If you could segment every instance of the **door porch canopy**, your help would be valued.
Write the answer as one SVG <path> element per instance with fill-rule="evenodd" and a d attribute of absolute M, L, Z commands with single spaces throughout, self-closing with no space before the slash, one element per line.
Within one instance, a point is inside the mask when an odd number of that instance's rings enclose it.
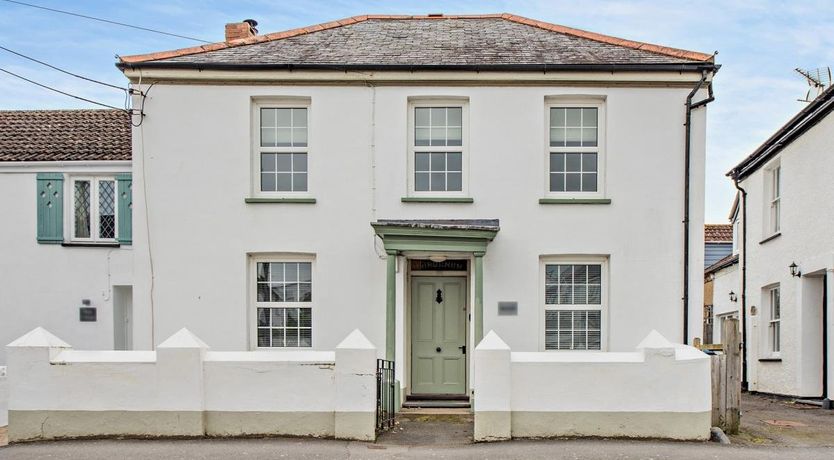
<path fill-rule="evenodd" d="M 387 255 L 386 298 L 386 359 L 393 360 L 395 356 L 396 312 L 396 258 L 400 253 L 408 251 L 436 252 L 440 253 L 455 252 L 474 255 L 474 261 L 472 274 L 475 293 L 473 305 L 474 315 L 474 324 L 473 331 L 476 345 L 483 336 L 483 259 L 488 243 L 494 239 L 500 228 L 498 219 L 459 219 L 405 220 L 381 219 L 371 223 L 376 235 L 381 238 Z"/>

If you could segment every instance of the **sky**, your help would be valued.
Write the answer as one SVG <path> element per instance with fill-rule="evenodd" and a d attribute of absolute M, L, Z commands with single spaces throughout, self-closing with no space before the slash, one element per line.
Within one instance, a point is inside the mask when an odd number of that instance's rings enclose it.
<path fill-rule="evenodd" d="M 504 12 L 629 39 L 704 52 L 718 51 L 717 62 L 722 65 L 714 84 L 717 100 L 708 106 L 706 178 L 706 222 L 725 223 L 735 190 L 724 174 L 805 105 L 796 99 L 804 98 L 808 85 L 794 70 L 824 68 L 834 63 L 834 0 L 805 1 L 747 0 L 654 1 L 646 0 L 523 0 L 517 1 L 349 0 L 249 0 L 227 1 L 205 0 L 146 0 L 139 2 L 92 0 L 20 0 L 29 3 L 188 36 L 214 42 L 223 40 L 224 24 L 250 18 L 258 20 L 260 33 L 274 32 L 367 13 L 394 14 L 468 14 Z M 115 55 L 127 55 L 192 46 L 197 42 L 54 13 L 0 0 L 0 45 L 73 72 L 122 87 L 127 81 L 115 67 Z M 124 95 L 120 91 L 80 80 L 0 50 L 0 68 L 77 95 L 116 106 L 124 106 Z M 90 104 L 48 91 L 0 72 L 0 109 L 91 108 Z"/>

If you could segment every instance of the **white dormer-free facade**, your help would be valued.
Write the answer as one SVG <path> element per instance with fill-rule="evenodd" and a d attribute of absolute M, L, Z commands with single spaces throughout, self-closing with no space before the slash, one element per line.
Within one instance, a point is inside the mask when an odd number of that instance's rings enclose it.
<path fill-rule="evenodd" d="M 677 343 L 701 335 L 702 301 L 705 115 L 716 65 L 709 55 L 613 38 L 505 14 L 481 16 L 363 16 L 275 34 L 256 35 L 249 23 L 229 24 L 227 42 L 195 48 L 121 58 L 118 66 L 142 94 L 134 103 L 144 111 L 134 130 L 134 344 L 147 349 L 184 326 L 220 350 L 330 349 L 357 327 L 395 364 L 404 394 L 469 394 L 472 350 L 488 330 L 495 330 L 515 351 L 631 351 L 653 328 Z"/>

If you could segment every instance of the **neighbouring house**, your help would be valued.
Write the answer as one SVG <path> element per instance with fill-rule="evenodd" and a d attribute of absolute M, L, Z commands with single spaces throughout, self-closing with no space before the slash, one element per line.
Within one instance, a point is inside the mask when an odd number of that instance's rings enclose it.
<path fill-rule="evenodd" d="M 35 327 L 44 326 L 87 349 L 130 349 L 133 258 L 131 247 L 131 128 L 129 114 L 115 110 L 36 110 L 32 111 L 0 111 L 0 214 L 6 217 L 0 231 L 1 250 L 0 267 L 0 366 L 6 363 L 6 344 Z"/>
<path fill-rule="evenodd" d="M 331 350 L 354 329 L 359 328 L 388 360 L 394 360 L 402 396 L 471 395 L 473 349 L 491 329 L 515 352 L 631 351 L 654 329 L 675 343 L 690 342 L 702 332 L 703 213 L 706 104 L 712 100 L 711 80 L 718 68 L 711 55 L 625 40 L 505 14 L 469 16 L 363 16 L 260 36 L 251 21 L 227 25 L 225 43 L 119 58 L 118 65 L 138 92 L 133 105 L 143 109 L 133 136 L 135 194 L 133 343 L 136 349 L 149 349 L 184 326 L 217 350 Z"/>
<path fill-rule="evenodd" d="M 723 277 L 734 270 L 722 270 L 737 263 L 737 248 L 734 243 L 734 233 L 736 226 L 732 223 L 729 224 L 705 224 L 705 258 L 704 281 L 704 314 L 703 318 L 704 326 L 702 340 L 704 344 L 720 343 L 720 330 L 723 320 L 734 317 L 731 310 L 738 310 L 736 303 L 739 289 L 733 286 L 729 291 L 725 289 L 727 283 L 732 281 Z"/>
<path fill-rule="evenodd" d="M 704 228 L 704 241 L 705 245 L 704 262 L 704 268 L 709 267 L 719 260 L 724 258 L 733 252 L 733 228 L 732 224 L 706 224 Z"/>
<path fill-rule="evenodd" d="M 741 221 L 740 236 L 741 284 L 740 309 L 744 326 L 746 365 L 743 377 L 751 391 L 795 396 L 830 398 L 834 389 L 834 372 L 828 358 L 834 353 L 834 341 L 831 337 L 834 318 L 834 300 L 830 290 L 834 282 L 834 236 L 831 230 L 834 214 L 830 199 L 834 190 L 830 183 L 834 168 L 830 153 L 834 130 L 834 87 L 830 87 L 809 104 L 728 173 L 737 185 L 741 199 L 736 208 Z"/>

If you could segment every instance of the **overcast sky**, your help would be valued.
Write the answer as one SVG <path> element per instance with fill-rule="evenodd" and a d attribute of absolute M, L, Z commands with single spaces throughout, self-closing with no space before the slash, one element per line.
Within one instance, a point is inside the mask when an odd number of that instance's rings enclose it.
<path fill-rule="evenodd" d="M 717 101 L 709 105 L 706 193 L 706 222 L 724 222 L 733 197 L 733 187 L 723 174 L 804 106 L 798 100 L 807 92 L 807 85 L 792 69 L 826 67 L 834 62 L 834 1 L 701 0 L 697 1 L 601 0 L 454 1 L 450 2 L 423 0 L 406 1 L 344 0 L 320 1 L 247 0 L 231 1 L 197 0 L 147 0 L 140 2 L 92 0 L 21 0 L 30 3 L 213 41 L 222 41 L 224 24 L 248 18 L 257 19 L 261 33 L 278 31 L 365 13 L 411 14 L 508 12 L 550 22 L 636 40 L 705 52 L 720 51 L 716 61 L 723 66 L 715 81 Z M 196 42 L 44 11 L 0 0 L 0 45 L 81 74 L 122 86 L 127 82 L 114 66 L 115 56 L 193 46 Z M 123 105 L 123 95 L 119 91 L 88 83 L 0 51 L 0 68 L 87 98 L 119 106 Z M 90 105 L 0 74 L 0 109 L 86 108 Z"/>

